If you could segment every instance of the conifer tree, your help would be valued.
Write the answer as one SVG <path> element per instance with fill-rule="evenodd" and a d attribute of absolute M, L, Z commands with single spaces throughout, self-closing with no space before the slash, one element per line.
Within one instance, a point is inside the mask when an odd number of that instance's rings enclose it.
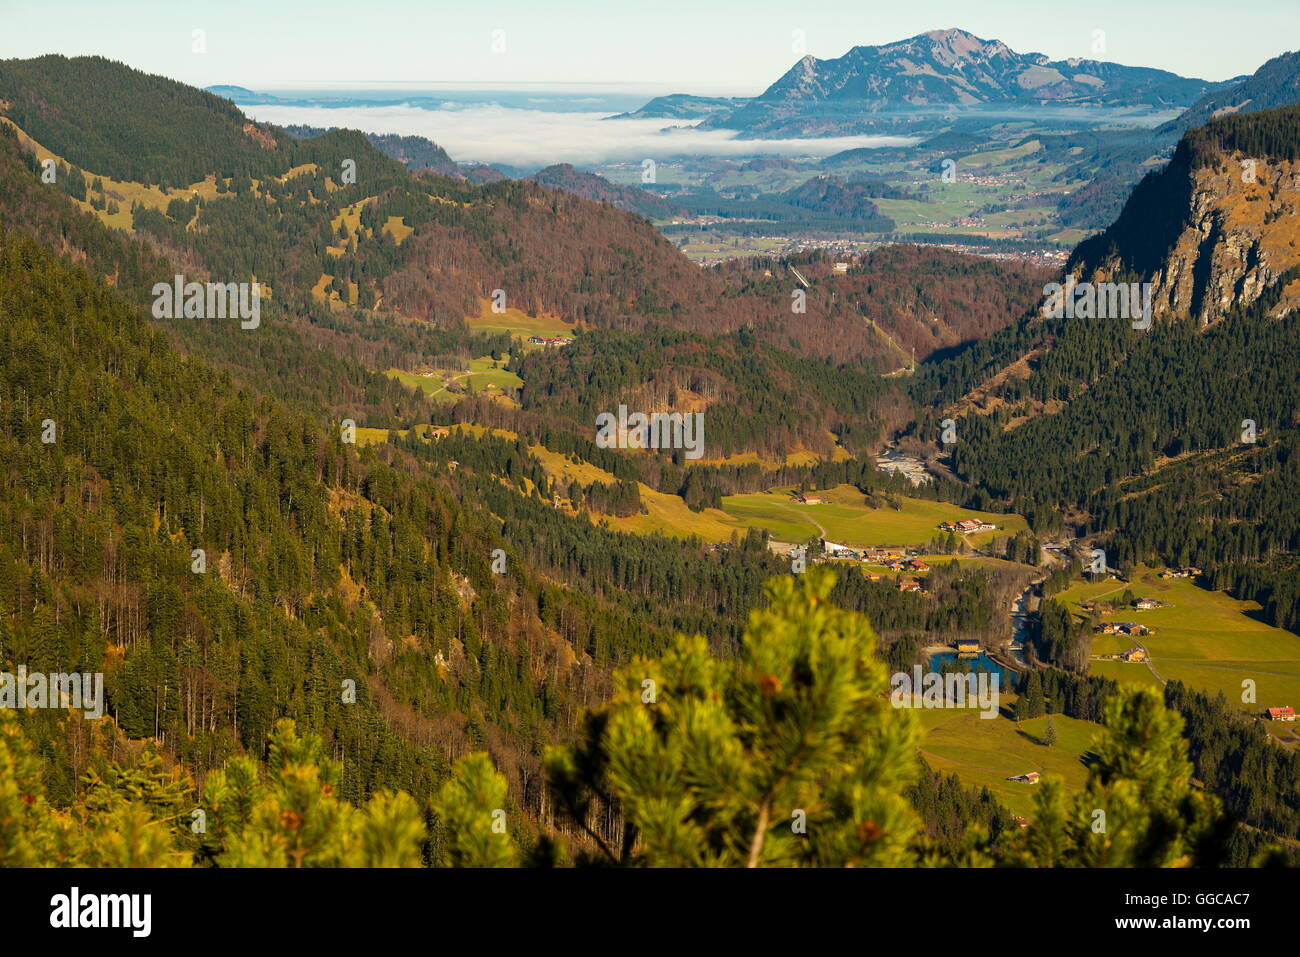
<path fill-rule="evenodd" d="M 455 867 L 514 867 L 518 860 L 517 849 L 506 826 L 508 798 L 506 780 L 495 770 L 487 753 L 477 752 L 466 756 L 457 762 L 453 775 L 443 786 L 434 804 L 439 819 L 444 842 L 447 866 Z"/>
<path fill-rule="evenodd" d="M 1055 746 L 1058 740 L 1058 732 L 1053 718 L 1048 717 L 1044 728 L 1043 744 L 1049 748 Z"/>
<path fill-rule="evenodd" d="M 613 701 L 588 717 L 584 741 L 549 753 L 547 767 L 559 803 L 590 836 L 607 861 L 655 866 L 896 866 L 911 863 L 915 816 L 903 794 L 916 771 L 916 729 L 910 712 L 893 710 L 886 695 L 886 670 L 874 655 L 875 636 L 864 617 L 839 609 L 828 600 L 835 580 L 829 569 L 814 569 L 799 577 L 784 576 L 767 583 L 770 607 L 752 612 L 737 660 L 714 659 L 703 637 L 682 638 L 659 660 L 639 659 L 618 673 Z M 627 831 L 614 843 L 589 824 L 594 807 L 610 802 L 621 811 Z"/>
<path fill-rule="evenodd" d="M 323 756 L 323 740 L 316 734 L 297 735 L 293 721 L 280 720 L 271 736 L 266 782 L 260 782 L 257 764 L 247 757 L 236 758 L 210 777 L 204 790 L 204 806 L 213 825 L 208 852 L 223 866 L 318 867 L 322 866 L 419 867 L 425 831 L 416 802 L 406 793 L 377 792 L 364 808 L 357 808 L 338 797 L 342 765 Z"/>
<path fill-rule="evenodd" d="M 1165 708 L 1159 696 L 1147 689 L 1121 689 L 1106 704 L 1106 730 L 1092 747 L 1098 758 L 1090 767 L 1086 788 L 1071 799 L 1066 796 L 1058 778 L 1045 776 L 1037 786 L 1035 819 L 1007 856 L 1007 862 L 1026 866 L 1149 867 L 1215 866 L 1221 861 L 1231 824 L 1221 813 L 1218 799 L 1193 786 L 1180 715 Z"/>

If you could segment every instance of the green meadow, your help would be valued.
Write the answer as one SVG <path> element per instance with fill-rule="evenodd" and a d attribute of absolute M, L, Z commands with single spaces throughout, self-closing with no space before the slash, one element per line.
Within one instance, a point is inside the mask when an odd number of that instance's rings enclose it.
<path fill-rule="evenodd" d="M 458 382 L 467 391 L 477 393 L 481 392 L 498 393 L 502 399 L 506 399 L 504 390 L 521 387 L 523 382 L 516 374 L 503 368 L 505 360 L 497 361 L 487 357 L 470 360 L 468 369 L 458 371 L 446 370 L 427 375 L 420 375 L 396 369 L 386 370 L 385 374 L 412 388 L 423 391 L 434 403 L 451 405 L 461 397 L 447 388 L 451 383 Z"/>
<path fill-rule="evenodd" d="M 827 505 L 801 505 L 783 490 L 723 497 L 721 508 L 741 525 L 767 529 L 776 540 L 798 542 L 817 536 L 851 546 L 918 546 L 927 544 L 939 533 L 937 527 L 943 521 L 975 518 L 996 525 L 998 530 L 965 537 L 972 545 L 983 545 L 995 537 L 1004 537 L 1026 528 L 1025 520 L 1019 515 L 974 512 L 947 503 L 904 497 L 900 499 L 900 508 L 873 508 L 865 504 L 863 495 L 854 487 L 846 485 L 812 494 L 828 499 Z"/>
<path fill-rule="evenodd" d="M 507 333 L 517 338 L 526 338 L 530 336 L 572 337 L 576 328 L 574 324 L 566 322 L 558 317 L 549 315 L 535 316 L 512 307 L 501 313 L 493 313 L 489 300 L 482 300 L 479 316 L 467 317 L 466 322 L 473 331 L 493 334 Z"/>
<path fill-rule="evenodd" d="M 932 709 L 917 712 L 925 732 L 920 748 L 927 763 L 936 771 L 956 774 L 967 787 L 988 787 L 998 800 L 1015 813 L 1033 819 L 1033 796 L 1038 785 L 1008 781 L 1008 777 L 1032 771 L 1061 777 L 1068 792 L 1082 789 L 1088 776 L 1084 759 L 1101 727 L 1095 724 L 1057 714 L 1051 716 L 1057 730 L 1058 742 L 1049 747 L 1040 743 L 1048 717 L 1041 717 L 1017 723 L 1006 716 L 1010 696 L 1002 695 L 1003 713 L 993 719 L 982 718 L 977 710 Z"/>
<path fill-rule="evenodd" d="M 1154 670 L 1165 680 L 1180 680 L 1191 687 L 1213 694 L 1222 691 L 1231 703 L 1248 712 L 1258 713 L 1269 707 L 1300 704 L 1300 636 L 1258 620 L 1259 604 L 1237 600 L 1225 593 L 1202 589 L 1186 579 L 1160 579 L 1155 569 L 1141 567 L 1128 585 L 1112 582 L 1078 585 L 1056 596 L 1078 615 L 1085 615 L 1078 602 L 1087 598 L 1118 599 L 1128 589 L 1137 597 L 1153 597 L 1165 603 L 1165 607 L 1144 611 L 1120 608 L 1100 619 L 1138 622 L 1154 632 L 1139 639 L 1151 654 Z M 1156 686 L 1156 679 L 1145 665 L 1093 660 L 1092 671 L 1125 682 Z M 1115 654 L 1135 645 L 1133 638 L 1094 635 L 1093 655 Z M 1256 702 L 1242 702 L 1243 681 L 1255 681 Z"/>

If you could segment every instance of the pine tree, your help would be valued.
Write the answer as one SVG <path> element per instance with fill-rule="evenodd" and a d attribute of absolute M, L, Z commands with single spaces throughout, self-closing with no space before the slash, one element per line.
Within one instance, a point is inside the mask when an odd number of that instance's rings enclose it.
<path fill-rule="evenodd" d="M 548 754 L 547 767 L 558 805 L 586 832 L 607 861 L 662 866 L 896 866 L 909 863 L 916 820 L 903 792 L 916 773 L 916 728 L 909 711 L 894 711 L 884 693 L 888 676 L 874 654 L 875 636 L 864 617 L 839 609 L 828 600 L 836 578 L 828 569 L 815 569 L 797 579 L 787 575 L 767 583 L 770 607 L 752 612 L 738 660 L 712 658 L 703 637 L 681 638 L 660 660 L 639 659 L 617 673 L 614 700 L 588 717 L 583 742 Z M 617 844 L 589 825 L 594 808 L 612 803 L 621 813 L 627 830 Z"/>
<path fill-rule="evenodd" d="M 494 768 L 487 753 L 477 752 L 463 757 L 457 764 L 452 777 L 444 785 L 434 803 L 440 822 L 448 867 L 514 867 L 518 859 L 517 851 L 506 826 L 508 798 L 506 781 Z"/>
<path fill-rule="evenodd" d="M 1045 712 L 1045 706 L 1041 680 L 1037 671 L 1031 671 L 1027 680 L 1023 697 L 1027 700 L 1025 718 L 1034 718 L 1041 717 Z"/>
<path fill-rule="evenodd" d="M 341 764 L 323 756 L 323 740 L 316 734 L 297 735 L 293 721 L 280 720 L 271 735 L 266 782 L 260 781 L 257 763 L 246 757 L 237 757 L 209 777 L 204 790 L 204 808 L 209 826 L 204 835 L 208 855 L 224 866 L 291 867 L 322 866 L 419 867 L 425 830 L 416 802 L 406 793 L 377 792 L 363 809 L 355 807 L 338 797 Z"/>
<path fill-rule="evenodd" d="M 1098 759 L 1091 765 L 1085 790 L 1068 800 L 1057 777 L 1044 777 L 1037 787 L 1035 820 L 1029 829 L 1018 837 L 1006 860 L 1023 866 L 1152 867 L 1214 866 L 1222 860 L 1231 824 L 1221 813 L 1218 799 L 1193 786 L 1180 715 L 1165 708 L 1159 696 L 1147 689 L 1122 689 L 1110 698 L 1106 710 L 1106 730 L 1092 746 Z"/>
<path fill-rule="evenodd" d="M 1053 718 L 1048 716 L 1044 730 L 1043 742 L 1045 746 L 1050 747 L 1055 746 L 1058 740 L 1058 732 Z"/>

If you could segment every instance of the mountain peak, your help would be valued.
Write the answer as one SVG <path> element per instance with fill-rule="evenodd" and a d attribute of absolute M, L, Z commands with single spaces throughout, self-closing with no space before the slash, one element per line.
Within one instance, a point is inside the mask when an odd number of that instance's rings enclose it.
<path fill-rule="evenodd" d="M 964 51 L 982 50 L 989 47 L 1004 49 L 1009 49 L 1000 41 L 987 41 L 967 31 L 957 28 L 949 28 L 925 32 L 902 43 L 910 43 L 923 37 L 957 52 Z"/>
<path fill-rule="evenodd" d="M 998 39 L 986 40 L 958 27 L 934 30 L 892 43 L 856 46 L 837 59 L 802 58 L 752 103 L 757 109 L 740 111 L 741 124 L 753 122 L 766 108 L 786 111 L 828 101 L 864 112 L 940 105 L 971 106 L 994 103 L 1135 106 L 1184 106 L 1218 86 L 1201 80 L 1187 79 L 1165 71 L 1084 60 L 1050 60 L 1040 52 L 1018 53 Z"/>

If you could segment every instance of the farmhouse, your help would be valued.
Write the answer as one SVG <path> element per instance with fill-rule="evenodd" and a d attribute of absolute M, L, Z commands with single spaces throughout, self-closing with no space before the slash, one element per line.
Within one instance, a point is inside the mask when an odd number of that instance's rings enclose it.
<path fill-rule="evenodd" d="M 899 560 L 903 557 L 901 552 L 896 550 L 877 548 L 868 548 L 863 551 L 863 556 L 864 560 L 882 563 L 894 560 Z"/>
<path fill-rule="evenodd" d="M 914 579 L 901 579 L 898 586 L 900 591 L 907 592 L 918 592 L 922 589 L 920 583 Z"/>
<path fill-rule="evenodd" d="M 1015 782 L 1032 784 L 1037 783 L 1040 777 L 1040 772 L 1032 771 L 1018 775 L 1009 777 L 1007 780 Z"/>
<path fill-rule="evenodd" d="M 996 529 L 995 525 L 974 519 L 962 519 L 964 520 L 942 522 L 938 527 L 940 530 L 959 533 L 963 535 L 987 531 L 992 531 Z"/>
<path fill-rule="evenodd" d="M 571 340 L 566 337 L 550 337 L 533 335 L 529 337 L 528 342 L 531 344 L 545 346 L 549 347 L 554 346 L 566 346 Z"/>
<path fill-rule="evenodd" d="M 1146 626 L 1131 622 L 1107 622 L 1101 626 L 1101 632 L 1105 634 L 1119 634 L 1133 636 L 1140 636 L 1148 634 L 1149 630 Z"/>
<path fill-rule="evenodd" d="M 1150 598 L 1142 598 L 1137 600 L 1134 604 L 1135 609 L 1140 610 L 1149 610 L 1163 607 L 1163 602 Z"/>
<path fill-rule="evenodd" d="M 1293 722 L 1296 720 L 1296 714 L 1293 706 L 1282 706 L 1284 707 L 1269 708 L 1268 713 L 1270 720 Z"/>
<path fill-rule="evenodd" d="M 1123 660 L 1131 662 L 1143 662 L 1147 660 L 1147 656 L 1145 650 L 1140 648 L 1132 648 L 1120 655 Z"/>
<path fill-rule="evenodd" d="M 430 437 L 435 438 L 440 438 L 447 437 L 450 433 L 450 429 L 447 427 L 432 427 L 429 433 Z"/>
<path fill-rule="evenodd" d="M 919 558 L 914 558 L 909 561 L 909 566 L 916 571 L 928 571 L 930 566 Z"/>
<path fill-rule="evenodd" d="M 800 504 L 811 505 L 820 505 L 829 504 L 828 500 L 821 497 L 804 493 L 797 495 L 796 499 Z"/>

